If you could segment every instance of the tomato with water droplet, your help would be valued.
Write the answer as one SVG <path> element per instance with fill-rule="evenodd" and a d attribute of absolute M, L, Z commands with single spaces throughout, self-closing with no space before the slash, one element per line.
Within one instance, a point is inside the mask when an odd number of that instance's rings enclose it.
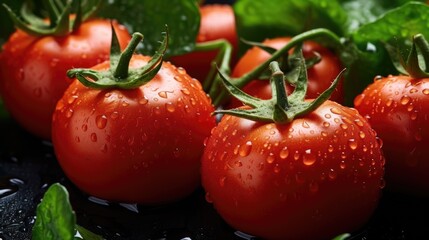
<path fill-rule="evenodd" d="M 383 148 L 386 159 L 386 188 L 391 190 L 409 194 L 413 194 L 429 196 L 429 161 L 428 157 L 429 151 L 429 78 L 415 78 L 408 76 L 393 76 L 391 75 L 375 81 L 370 85 L 359 95 L 355 99 L 354 103 L 357 110 L 366 117 L 383 142 Z"/>
<path fill-rule="evenodd" d="M 198 82 L 185 73 L 180 73 L 176 67 L 164 61 L 161 68 L 154 78 L 138 88 L 125 90 L 117 89 L 95 89 L 86 87 L 75 79 L 58 103 L 53 116 L 52 141 L 58 161 L 68 178 L 83 191 L 94 196 L 111 201 L 147 204 L 159 204 L 177 200 L 191 194 L 200 185 L 200 160 L 204 147 L 204 141 L 210 134 L 211 129 L 215 126 L 215 119 L 211 114 L 214 109 L 208 96 L 201 89 Z M 145 66 L 151 58 L 134 54 L 130 64 L 131 69 Z M 109 62 L 104 62 L 90 69 L 100 70 L 109 68 Z M 66 113 L 73 109 L 73 115 L 67 118 Z M 75 101 L 67 101 L 72 95 L 77 97 Z M 180 76 L 182 80 L 177 82 L 173 76 Z M 187 89 L 186 94 L 181 90 Z"/>
<path fill-rule="evenodd" d="M 66 76 L 66 71 L 74 67 L 89 67 L 109 59 L 112 23 L 118 36 L 120 44 L 124 48 L 130 39 L 130 35 L 125 27 L 114 21 L 103 19 L 94 19 L 83 22 L 78 29 L 65 36 L 50 36 L 36 37 L 19 30 L 12 34 L 8 41 L 4 45 L 0 55 L 0 93 L 6 107 L 13 117 L 20 125 L 33 134 L 47 140 L 51 139 L 51 120 L 55 105 L 71 82 Z"/>
<path fill-rule="evenodd" d="M 226 115 L 221 120 L 207 141 L 202 161 L 202 184 L 215 208 L 227 223 L 239 230 L 266 239 L 328 239 L 344 232 L 353 232 L 363 226 L 371 216 L 378 203 L 383 186 L 384 162 L 381 147 L 374 132 L 367 121 L 355 110 L 331 101 L 327 101 L 312 112 L 285 124 L 267 123 Z M 228 144 L 221 145 L 223 135 L 228 135 Z M 234 149 L 244 149 L 245 154 Z"/>

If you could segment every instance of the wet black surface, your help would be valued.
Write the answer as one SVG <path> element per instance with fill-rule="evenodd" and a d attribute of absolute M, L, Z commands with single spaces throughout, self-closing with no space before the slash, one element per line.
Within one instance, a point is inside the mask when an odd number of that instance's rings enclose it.
<path fill-rule="evenodd" d="M 69 191 L 72 205 L 77 214 L 77 220 L 79 224 L 102 236 L 106 239 L 181 239 L 185 240 L 210 239 L 243 239 L 240 233 L 229 227 L 219 216 L 209 203 L 205 201 L 203 189 L 199 189 L 189 197 L 179 202 L 162 206 L 151 207 L 128 204 L 111 203 L 85 195 L 73 186 L 63 174 L 56 161 L 50 142 L 42 141 L 30 135 L 20 128 L 11 120 L 0 120 L 0 240 L 16 240 L 31 239 L 31 229 L 35 219 L 35 210 L 43 194 L 52 183 L 59 182 L 66 186 Z M 366 226 L 358 232 L 353 234 L 350 239 L 375 239 L 379 240 L 412 239 L 429 239 L 429 198 L 419 198 L 385 192 L 378 208 Z"/>

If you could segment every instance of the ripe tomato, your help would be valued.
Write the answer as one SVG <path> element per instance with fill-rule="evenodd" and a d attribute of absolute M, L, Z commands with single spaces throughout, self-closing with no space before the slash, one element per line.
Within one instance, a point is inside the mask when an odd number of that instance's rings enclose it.
<path fill-rule="evenodd" d="M 410 193 L 429 196 L 429 177 L 427 173 L 429 170 L 429 161 L 427 161 L 429 138 L 429 120 L 428 116 L 429 112 L 429 78 L 418 79 L 403 75 L 397 76 L 377 77 L 374 82 L 365 89 L 362 94 L 358 95 L 355 99 L 354 103 L 357 110 L 368 119 L 371 125 L 377 132 L 384 143 L 383 147 L 386 158 L 386 182 L 388 188 L 405 193 Z"/>
<path fill-rule="evenodd" d="M 207 141 L 202 161 L 202 183 L 207 193 L 207 200 L 211 202 L 222 217 L 234 228 L 265 239 L 329 239 L 341 233 L 355 231 L 369 219 L 377 205 L 383 185 L 384 159 L 380 148 L 381 144 L 368 123 L 356 110 L 342 106 L 335 102 L 328 100 L 311 113 L 286 124 L 264 123 L 231 116 L 224 116 Z"/>
<path fill-rule="evenodd" d="M 20 30 L 15 31 L 3 47 L 3 51 L 0 54 L 0 93 L 9 112 L 25 129 L 38 136 L 45 139 L 51 139 L 51 119 L 56 103 L 60 98 L 71 81 L 66 76 L 67 70 L 74 67 L 89 67 L 108 59 L 110 50 L 111 30 L 111 20 L 94 19 L 82 23 L 78 29 L 71 34 L 61 37 L 48 36 L 40 37 L 32 36 Z M 118 35 L 121 46 L 125 47 L 130 38 L 128 31 L 123 27 L 113 20 L 113 24 Z"/>
<path fill-rule="evenodd" d="M 226 39 L 232 46 L 236 50 L 238 43 L 235 22 L 235 16 L 231 5 L 223 4 L 209 4 L 200 6 L 201 19 L 199 32 L 196 41 L 198 43 L 207 42 L 220 39 Z M 202 82 L 205 79 L 211 67 L 211 63 L 215 58 L 218 51 L 197 51 L 179 56 L 176 56 L 170 59 L 176 66 L 180 66 L 187 70 L 188 74 Z"/>
<path fill-rule="evenodd" d="M 341 63 L 335 54 L 326 48 L 312 41 L 308 41 L 303 44 L 303 53 L 304 57 L 310 57 L 314 56 L 313 52 L 316 52 L 320 54 L 321 58 L 320 62 L 308 69 L 308 91 L 306 97 L 309 98 L 315 98 L 331 85 L 331 81 L 340 73 L 343 68 Z M 270 54 L 258 47 L 251 47 L 239 60 L 232 72 L 232 77 L 240 77 L 249 72 L 270 58 Z M 249 82 L 245 87 L 244 85 L 243 90 L 253 96 L 264 99 L 268 99 L 271 98 L 271 89 L 269 81 L 262 81 L 256 80 Z M 279 50 L 290 41 L 289 37 L 268 39 L 262 42 L 263 44 Z M 337 102 L 342 103 L 344 95 L 343 92 L 342 81 L 341 81 L 332 95 L 330 99 Z M 233 97 L 229 108 L 233 108 L 243 105 Z M 287 88 L 289 92 L 293 89 L 289 84 Z"/>
<path fill-rule="evenodd" d="M 215 125 L 215 120 L 211 114 L 214 110 L 209 98 L 202 90 L 199 82 L 191 79 L 182 69 L 178 69 L 169 63 L 163 63 L 160 70 L 152 80 L 136 89 L 128 90 L 99 90 L 86 87 L 76 80 L 71 84 L 57 104 L 53 117 L 52 140 L 57 158 L 62 168 L 71 181 L 86 193 L 108 200 L 148 204 L 155 204 L 173 201 L 186 196 L 196 189 L 200 182 L 200 160 L 204 147 L 203 142 Z M 129 66 L 136 68 L 147 64 L 149 57 L 134 55 Z M 100 70 L 109 68 L 109 62 L 104 62 L 92 68 Z"/>

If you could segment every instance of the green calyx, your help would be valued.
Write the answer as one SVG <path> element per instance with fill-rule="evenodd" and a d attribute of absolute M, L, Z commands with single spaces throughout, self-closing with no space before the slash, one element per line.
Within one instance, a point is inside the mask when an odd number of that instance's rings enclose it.
<path fill-rule="evenodd" d="M 270 58 L 248 73 L 238 78 L 231 79 L 230 83 L 240 89 L 254 79 L 269 79 L 271 74 L 267 71 L 271 62 L 274 61 L 278 62 L 281 70 L 288 73 L 291 68 L 289 60 L 288 51 L 307 40 L 322 39 L 326 43 L 339 51 L 344 47 L 341 39 L 335 34 L 327 29 L 320 28 L 314 29 L 302 33 L 294 37 L 283 47 L 277 50 L 259 43 L 245 41 L 245 43 L 258 47 L 271 54 Z M 222 80 L 220 75 L 224 75 L 229 72 L 229 68 L 221 67 L 220 69 L 220 74 L 212 81 L 208 92 L 213 101 L 214 106 L 222 106 L 228 99 L 228 92 L 222 86 Z M 317 63 L 321 60 L 319 53 L 314 53 L 313 57 L 306 59 L 306 69 Z"/>
<path fill-rule="evenodd" d="M 65 1 L 63 0 L 42 0 L 45 10 L 48 15 L 48 22 L 43 18 L 38 17 L 37 15 L 33 13 L 34 7 L 34 3 L 30 0 L 26 0 L 22 6 L 20 17 L 5 4 L 2 5 L 6 10 L 17 28 L 33 36 L 64 36 L 78 29 L 81 23 L 85 21 L 92 16 L 98 9 L 101 4 L 101 0 L 89 0 L 85 1 L 77 0 L 74 5 L 72 0 Z M 69 17 L 73 13 L 75 14 L 74 18 Z"/>
<path fill-rule="evenodd" d="M 76 78 L 84 85 L 88 87 L 99 89 L 119 88 L 120 89 L 134 89 L 150 81 L 159 71 L 162 65 L 163 56 L 167 48 L 168 42 L 168 31 L 163 32 L 163 39 L 159 48 L 157 51 L 147 64 L 140 68 L 132 69 L 129 68 L 129 64 L 138 44 L 142 41 L 143 37 L 142 33 L 134 33 L 130 42 L 124 51 L 121 53 L 119 42 L 116 34 L 112 25 L 112 41 L 110 53 L 110 67 L 108 70 L 100 71 L 89 69 L 84 69 L 78 68 L 69 70 L 66 75 L 70 78 Z"/>
<path fill-rule="evenodd" d="M 222 81 L 228 91 L 235 97 L 252 108 L 249 109 L 241 108 L 226 110 L 219 110 L 215 112 L 232 115 L 258 121 L 281 123 L 287 123 L 298 117 L 302 116 L 312 111 L 318 107 L 329 98 L 335 89 L 344 70 L 338 75 L 329 88 L 324 91 L 319 97 L 312 101 L 305 101 L 305 97 L 307 89 L 307 69 L 304 57 L 300 48 L 295 48 L 293 55 L 288 60 L 292 70 L 285 74 L 281 71 L 278 61 L 272 61 L 269 65 L 271 73 L 270 82 L 272 90 L 272 98 L 268 100 L 259 99 L 249 95 L 241 90 L 230 82 L 224 75 L 220 73 Z M 288 96 L 285 89 L 285 81 L 294 86 L 294 91 Z"/>
<path fill-rule="evenodd" d="M 411 49 L 406 60 L 405 61 L 399 49 L 400 48 L 396 48 L 391 45 L 387 44 L 385 45 L 387 50 L 391 56 L 392 62 L 397 70 L 404 75 L 408 75 L 416 79 L 421 78 L 429 78 L 429 44 L 425 38 L 422 34 L 417 34 L 413 36 Z"/>

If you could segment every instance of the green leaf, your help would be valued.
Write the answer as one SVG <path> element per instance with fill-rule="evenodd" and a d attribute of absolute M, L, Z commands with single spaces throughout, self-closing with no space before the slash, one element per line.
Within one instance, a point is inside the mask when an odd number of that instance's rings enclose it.
<path fill-rule="evenodd" d="M 401 49 L 406 53 L 411 46 L 412 37 L 418 33 L 422 33 L 425 37 L 429 37 L 429 30 L 428 26 L 429 18 L 429 6 L 425 4 L 416 2 L 410 2 L 398 8 L 392 9 L 373 22 L 363 25 L 355 31 L 351 33 L 351 40 L 354 44 L 349 44 L 349 50 L 343 53 L 342 60 L 347 63 L 349 71 L 346 76 L 348 80 L 345 82 L 346 98 L 346 104 L 351 105 L 354 97 L 361 92 L 366 86 L 370 84 L 377 75 L 385 76 L 398 73 L 395 68 L 384 45 L 388 43 Z"/>
<path fill-rule="evenodd" d="M 16 11 L 20 11 L 19 10 L 24 0 L 0 0 L 0 21 L 1 25 L 0 30 L 0 46 L 2 45 L 6 42 L 10 35 L 14 30 L 14 25 L 8 14 L 6 10 L 2 5 L 3 3 L 8 5 L 11 8 Z M 0 50 L 1 52 L 1 47 Z"/>
<path fill-rule="evenodd" d="M 352 235 L 348 233 L 343 233 L 345 234 L 342 234 L 338 236 L 331 240 L 345 240 L 347 239 Z"/>
<path fill-rule="evenodd" d="M 57 183 L 55 183 L 49 187 L 43 198 L 42 202 L 38 205 L 37 210 L 36 221 L 32 233 L 32 240 L 73 240 L 75 233 L 76 217 L 74 211 L 73 211 L 69 201 L 69 196 L 65 187 Z"/>
<path fill-rule="evenodd" d="M 78 225 L 76 225 L 76 229 L 78 233 L 79 233 L 82 238 L 80 239 L 89 240 L 102 240 L 104 239 L 100 236 L 96 234 L 95 234 L 88 230 Z M 76 238 L 79 239 L 81 238 Z"/>
<path fill-rule="evenodd" d="M 130 32 L 140 32 L 144 35 L 145 39 L 138 51 L 147 55 L 153 55 L 159 45 L 159 32 L 164 31 L 166 25 L 168 25 L 170 39 L 167 51 L 165 56 L 180 55 L 192 51 L 195 46 L 195 42 L 199 29 L 200 15 L 197 3 L 196 1 L 182 0 L 131 0 L 125 1 L 114 0 L 110 1 L 106 1 L 99 12 L 99 16 L 115 19 L 129 27 Z"/>
<path fill-rule="evenodd" d="M 363 25 L 374 21 L 377 19 L 387 11 L 400 6 L 406 3 L 414 0 L 391 0 L 387 1 L 367 0 L 339 0 L 340 4 L 341 4 L 348 14 L 348 28 L 347 32 L 350 32 L 358 28 Z M 420 0 L 422 2 L 424 1 Z"/>
<path fill-rule="evenodd" d="M 337 1 L 327 0 L 309 0 L 305 1 L 299 0 L 269 0 L 265 1 L 245 0 L 238 0 L 234 5 L 234 10 L 236 15 L 237 31 L 240 37 L 252 41 L 261 41 L 267 38 L 271 38 L 281 36 L 293 36 L 310 29 L 319 28 L 326 28 L 339 35 L 343 35 L 344 31 L 347 27 L 347 14 Z M 240 47 L 249 47 L 241 45 Z"/>

